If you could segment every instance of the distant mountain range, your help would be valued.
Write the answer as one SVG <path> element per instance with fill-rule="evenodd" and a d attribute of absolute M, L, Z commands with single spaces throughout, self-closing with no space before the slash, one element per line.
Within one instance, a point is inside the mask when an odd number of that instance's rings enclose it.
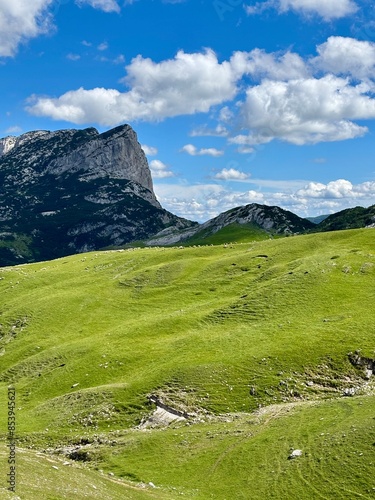
<path fill-rule="evenodd" d="M 307 217 L 307 220 L 314 223 L 314 224 L 318 224 L 324 220 L 330 215 L 328 214 L 324 215 L 322 215 L 314 217 Z"/>
<path fill-rule="evenodd" d="M 168 245 L 180 242 L 187 244 L 206 244 L 222 242 L 224 235 L 229 238 L 227 242 L 231 241 L 244 240 L 247 232 L 251 238 L 262 239 L 266 237 L 281 236 L 348 229 L 371 227 L 375 227 L 375 205 L 368 208 L 358 207 L 341 211 L 335 214 L 312 218 L 302 218 L 291 212 L 276 206 L 271 206 L 255 204 L 251 204 L 231 209 L 196 227 L 175 231 L 171 229 L 164 230 L 145 242 L 149 245 Z"/>
<path fill-rule="evenodd" d="M 317 228 L 320 231 L 329 231 L 360 228 L 367 227 L 375 227 L 375 204 L 367 208 L 359 207 L 344 210 L 334 214 L 330 215 L 320 222 Z"/>
<path fill-rule="evenodd" d="M 94 127 L 82 130 L 38 131 L 30 132 L 17 137 L 7 137 L 0 140 L 0 266 L 19 264 L 34 261 L 49 260 L 71 254 L 107 248 L 117 248 L 133 242 L 142 242 L 147 245 L 164 245 L 200 242 L 220 241 L 220 235 L 231 235 L 235 240 L 239 227 L 243 238 L 249 230 L 249 235 L 264 236 L 297 234 L 312 232 L 375 226 L 375 205 L 368 208 L 358 207 L 320 218 L 305 219 L 281 208 L 255 204 L 234 208 L 201 225 L 176 216 L 161 207 L 154 193 L 151 175 L 147 160 L 134 131 L 129 125 L 123 125 L 100 135 Z"/>
<path fill-rule="evenodd" d="M 235 225 L 238 226 L 246 227 L 250 233 L 258 232 L 269 235 L 288 235 L 307 232 L 316 228 L 315 224 L 290 212 L 276 206 L 270 206 L 255 204 L 249 204 L 249 205 L 238 207 L 225 212 L 197 227 L 181 231 L 177 233 L 170 230 L 165 230 L 148 240 L 146 244 L 153 245 L 166 245 L 178 242 L 178 241 L 191 242 L 211 240 L 213 235 L 217 235 L 227 228 Z M 233 237 L 236 238 L 236 232 L 234 231 Z"/>

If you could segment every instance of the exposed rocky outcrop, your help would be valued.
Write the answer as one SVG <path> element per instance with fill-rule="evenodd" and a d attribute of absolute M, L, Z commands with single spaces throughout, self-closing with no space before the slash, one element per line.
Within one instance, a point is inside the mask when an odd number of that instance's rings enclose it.
<path fill-rule="evenodd" d="M 154 194 L 152 180 L 146 157 L 137 139 L 136 132 L 128 125 L 122 125 L 102 134 L 93 128 L 81 130 L 39 131 L 29 132 L 18 137 L 8 137 L 0 140 L 0 258 L 0 266 L 37 260 L 48 260 L 56 257 L 113 246 L 120 246 L 135 240 L 143 240 L 166 228 L 177 230 L 192 227 L 196 224 L 180 218 L 162 209 Z"/>
<path fill-rule="evenodd" d="M 159 232 L 151 238 L 145 241 L 146 245 L 151 246 L 158 246 L 173 245 L 183 241 L 186 241 L 193 237 L 200 229 L 200 224 L 195 226 L 179 228 L 175 226 L 173 227 L 168 227 Z"/>
<path fill-rule="evenodd" d="M 213 234 L 224 227 L 234 223 L 243 224 L 254 224 L 263 229 L 269 232 L 279 234 L 293 234 L 303 232 L 314 227 L 313 223 L 279 207 L 254 204 L 250 204 L 245 206 L 235 208 L 223 213 L 207 222 L 200 227 L 200 230 L 205 231 L 209 230 L 210 234 Z"/>
<path fill-rule="evenodd" d="M 247 205 L 235 208 L 220 214 L 216 217 L 198 226 L 194 227 L 185 228 L 181 231 L 177 231 L 172 228 L 168 228 L 157 234 L 147 241 L 147 245 L 162 245 L 175 244 L 179 242 L 188 241 L 192 238 L 198 237 L 202 240 L 216 233 L 227 226 L 234 224 L 241 224 L 246 225 L 260 229 L 269 234 L 275 234 L 286 235 L 303 233 L 314 228 L 315 224 L 279 207 L 254 204 Z"/>
<path fill-rule="evenodd" d="M 362 369 L 366 379 L 370 379 L 374 374 L 375 376 L 375 360 L 373 359 L 362 356 L 359 351 L 354 352 L 356 353 L 349 353 L 348 356 L 349 360 L 353 366 L 357 367 L 361 369 Z"/>
<path fill-rule="evenodd" d="M 1 139 L 0 140 L 0 157 L 5 154 L 7 153 L 12 149 L 13 149 L 17 141 L 17 138 L 12 136 L 11 136 Z"/>

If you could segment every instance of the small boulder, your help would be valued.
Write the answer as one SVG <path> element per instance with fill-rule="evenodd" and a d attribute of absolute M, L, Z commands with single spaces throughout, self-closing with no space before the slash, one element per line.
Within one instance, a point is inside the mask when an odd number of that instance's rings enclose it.
<path fill-rule="evenodd" d="M 290 459 L 294 459 L 302 456 L 303 453 L 302 450 L 298 449 L 294 450 L 293 450 L 291 454 L 290 454 L 288 458 Z"/>

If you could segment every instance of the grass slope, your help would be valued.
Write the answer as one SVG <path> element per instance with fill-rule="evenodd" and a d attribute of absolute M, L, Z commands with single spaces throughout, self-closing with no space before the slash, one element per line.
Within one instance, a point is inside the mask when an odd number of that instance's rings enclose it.
<path fill-rule="evenodd" d="M 5 439 L 7 385 L 14 384 L 17 390 L 17 428 L 21 450 L 20 473 L 32 483 L 55 447 L 78 445 L 91 470 L 70 468 L 71 482 L 78 481 L 79 474 L 97 474 L 95 467 L 133 482 L 133 498 L 181 498 L 262 498 L 295 499 L 328 498 L 373 498 L 374 432 L 372 382 L 349 363 L 347 353 L 361 348 L 363 356 L 375 357 L 373 313 L 375 260 L 372 230 L 352 230 L 238 244 L 192 248 L 159 248 L 84 254 L 49 262 L 0 269 L 0 434 Z M 173 425 L 166 429 L 142 431 L 133 428 L 153 409 L 146 397 L 153 392 L 174 408 L 197 414 L 202 422 Z M 45 498 L 60 498 L 62 484 L 49 475 L 43 487 L 55 492 Z M 101 498 L 116 498 L 118 484 L 106 480 Z M 303 458 L 288 460 L 291 447 L 303 449 Z M 340 398 L 346 389 L 358 394 L 352 398 Z M 151 481 L 159 487 L 155 489 L 136 487 Z M 21 498 L 43 498 L 29 495 L 20 488 Z M 32 455 L 32 449 L 45 450 L 43 456 Z"/>
<path fill-rule="evenodd" d="M 224 227 L 213 234 L 211 229 L 201 230 L 182 244 L 186 246 L 197 245 L 216 245 L 231 242 L 242 243 L 240 242 L 259 241 L 270 239 L 271 237 L 270 233 L 255 224 L 245 224 L 233 223 Z"/>
<path fill-rule="evenodd" d="M 30 450 L 18 449 L 17 454 L 17 475 L 19 479 L 16 494 L 8 491 L 3 480 L 0 489 L 0 498 L 12 500 L 18 499 L 33 500 L 63 500 L 67 499 L 82 500 L 89 498 L 100 500 L 106 499 L 117 500 L 126 500 L 153 499 L 160 498 L 160 492 L 156 493 L 151 488 L 143 489 L 138 488 L 128 482 L 111 477 L 105 474 L 90 470 L 86 467 L 73 462 L 64 460 L 60 457 L 50 456 Z M 0 446 L 0 476 L 4 479 L 9 471 L 7 464 L 7 451 L 4 446 Z M 163 491 L 163 497 L 167 500 L 171 497 L 168 491 Z"/>

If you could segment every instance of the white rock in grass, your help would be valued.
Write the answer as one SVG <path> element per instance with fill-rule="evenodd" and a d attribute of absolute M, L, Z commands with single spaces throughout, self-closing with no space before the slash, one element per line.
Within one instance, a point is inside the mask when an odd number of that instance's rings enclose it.
<path fill-rule="evenodd" d="M 297 458 L 301 456 L 302 456 L 303 453 L 302 450 L 298 449 L 294 450 L 293 451 L 289 456 L 289 459 L 292 459 Z"/>

